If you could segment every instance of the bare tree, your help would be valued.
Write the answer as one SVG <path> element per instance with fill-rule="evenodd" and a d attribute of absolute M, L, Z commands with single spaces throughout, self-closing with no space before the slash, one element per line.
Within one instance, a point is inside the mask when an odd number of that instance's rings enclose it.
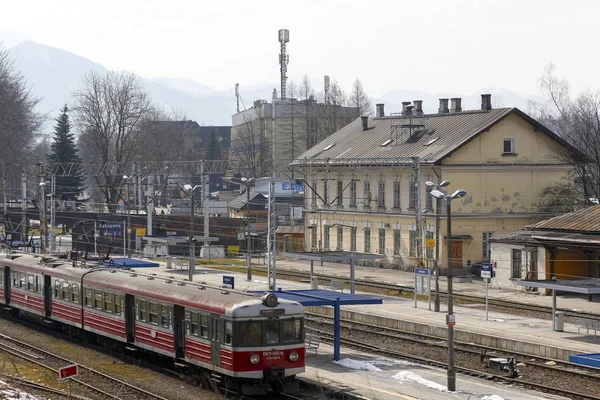
<path fill-rule="evenodd" d="M 311 147 L 340 129 L 358 117 L 358 109 L 348 107 L 348 97 L 337 81 L 334 78 L 331 82 L 328 95 L 321 93 L 317 96 L 319 103 L 312 108 L 312 113 L 315 118 L 316 132 L 315 141 L 308 146 Z"/>
<path fill-rule="evenodd" d="M 136 76 L 129 73 L 108 72 L 102 75 L 94 71 L 85 76 L 83 87 L 73 93 L 75 99 L 74 114 L 74 120 L 80 134 L 80 141 L 84 146 L 88 146 L 94 158 L 101 162 L 108 162 L 112 161 L 125 163 L 134 160 L 139 142 L 142 136 L 141 129 L 143 123 L 148 117 L 153 108 L 147 94 L 143 89 Z M 121 196 L 121 187 L 123 183 L 123 171 L 105 171 L 102 176 L 95 177 L 104 197 L 109 212 L 114 212 Z"/>
<path fill-rule="evenodd" d="M 371 101 L 368 95 L 365 93 L 359 78 L 356 78 L 355 82 L 354 80 L 352 91 L 350 95 L 349 102 L 350 106 L 358 109 L 358 116 L 369 115 L 373 113 L 372 105 Z"/>
<path fill-rule="evenodd" d="M 241 172 L 247 177 L 251 177 L 256 178 L 269 175 L 272 170 L 272 163 L 271 146 L 268 139 L 267 128 L 267 117 L 262 113 L 263 107 L 256 107 L 247 111 L 249 115 L 244 116 L 244 123 L 236 127 L 236 133 L 232 132 L 232 159 L 237 163 L 237 170 Z"/>
<path fill-rule="evenodd" d="M 572 165 L 575 173 L 575 185 L 576 193 L 572 194 L 580 197 L 577 203 L 591 204 L 600 199 L 600 91 L 594 91 L 590 90 L 582 93 L 572 101 L 569 92 L 569 86 L 567 81 L 556 77 L 554 64 L 546 68 L 540 82 L 546 104 L 531 104 L 538 120 L 558 134 L 573 147 L 565 149 L 562 145 L 555 147 L 555 158 L 564 163 Z"/>

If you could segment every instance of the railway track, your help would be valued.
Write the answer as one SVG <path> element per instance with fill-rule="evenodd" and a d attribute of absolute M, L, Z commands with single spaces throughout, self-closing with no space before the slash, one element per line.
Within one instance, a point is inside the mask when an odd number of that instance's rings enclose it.
<path fill-rule="evenodd" d="M 168 400 L 165 398 L 154 394 L 94 369 L 79 365 L 79 376 L 71 379 L 72 384 L 79 386 L 86 391 L 92 392 L 106 399 L 123 400 L 135 400 L 139 399 L 154 400 Z M 58 369 L 66 365 L 73 364 L 73 362 L 65 358 L 49 352 L 37 347 L 2 334 L 0 334 L 0 351 L 19 358 L 54 372 L 58 375 Z"/>
<path fill-rule="evenodd" d="M 414 288 L 411 286 L 391 283 L 379 282 L 366 279 L 355 279 L 355 285 L 358 290 L 359 287 L 374 288 L 380 290 L 389 291 L 388 295 L 395 295 L 410 294 L 414 293 Z M 544 306 L 529 304 L 501 299 L 503 300 L 488 298 L 488 304 L 493 307 L 498 307 L 509 310 L 518 310 L 527 311 L 552 315 L 552 308 Z M 453 293 L 453 298 L 456 306 L 462 302 L 472 304 L 485 304 L 485 297 L 479 296 Z M 576 311 L 569 309 L 557 308 L 557 311 L 561 311 L 568 317 L 597 319 L 600 318 L 599 314 Z M 283 276 L 308 280 L 310 277 L 310 273 L 301 271 L 278 269 L 277 273 L 279 277 Z M 332 280 L 343 281 L 349 287 L 351 281 L 347 278 L 333 275 L 323 274 L 313 274 L 318 277 L 320 283 L 327 283 Z M 258 270 L 266 272 L 266 267 L 252 266 L 253 270 Z M 444 299 L 447 298 L 447 292 L 440 291 L 440 297 Z M 436 291 L 432 289 L 432 296 Z"/>
<path fill-rule="evenodd" d="M 468 343 L 455 342 L 455 353 L 457 357 L 458 372 L 476 377 L 519 385 L 532 389 L 576 399 L 600 399 L 597 388 L 600 383 L 600 369 L 547 358 L 515 353 L 508 353 L 500 349 L 488 348 Z M 425 335 L 419 335 L 386 328 L 374 328 L 369 325 L 346 321 L 342 322 L 342 344 L 368 352 L 395 358 L 399 358 L 422 364 L 447 369 L 447 364 L 439 359 L 444 359 L 447 346 L 445 340 Z M 526 363 L 518 368 L 523 374 L 518 380 L 504 375 L 494 374 L 485 368 L 484 359 L 490 357 L 509 357 L 516 356 L 518 360 Z M 441 357 L 433 355 L 429 358 L 405 352 L 399 352 L 390 348 L 408 348 L 412 346 L 418 349 L 428 348 L 427 354 L 435 354 L 431 347 L 437 347 L 445 353 Z M 320 316 L 316 318 L 311 314 L 306 314 L 307 322 L 313 324 L 332 320 L 327 317 Z M 326 342 L 333 342 L 333 333 L 321 329 L 317 329 L 319 336 Z M 373 332 L 379 337 L 386 345 L 380 345 L 373 343 Z M 576 388 L 580 391 L 571 391 L 568 387 Z M 565 382 L 557 387 L 556 382 Z M 465 364 L 470 364 L 468 369 Z M 420 354 L 424 351 L 416 351 Z"/>

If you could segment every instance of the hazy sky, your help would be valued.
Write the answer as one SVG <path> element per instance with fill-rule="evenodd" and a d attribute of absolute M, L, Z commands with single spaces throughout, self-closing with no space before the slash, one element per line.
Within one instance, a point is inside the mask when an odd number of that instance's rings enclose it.
<path fill-rule="evenodd" d="M 558 75 L 568 78 L 574 91 L 600 87 L 597 81 L 600 1 L 529 0 L 511 1 L 442 0 L 380 1 L 329 0 L 279 1 L 104 0 L 100 2 L 76 0 L 2 1 L 0 29 L 20 32 L 35 41 L 70 51 L 114 69 L 127 70 L 149 77 L 165 76 L 191 79 L 218 89 L 232 88 L 237 81 L 242 85 L 265 84 L 279 79 L 277 30 L 284 27 L 290 30 L 289 56 L 289 75 L 294 81 L 306 73 L 317 78 L 328 74 L 348 90 L 354 78 L 359 77 L 369 94 L 378 95 L 399 88 L 438 92 L 470 93 L 484 87 L 500 87 L 526 94 L 539 94 L 538 80 L 546 64 L 556 63 Z"/>

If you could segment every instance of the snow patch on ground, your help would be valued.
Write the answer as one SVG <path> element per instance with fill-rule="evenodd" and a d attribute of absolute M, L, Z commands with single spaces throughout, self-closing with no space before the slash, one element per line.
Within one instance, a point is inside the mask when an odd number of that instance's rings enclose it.
<path fill-rule="evenodd" d="M 254 283 L 258 283 L 265 284 L 269 283 L 267 281 L 257 280 L 253 280 Z"/>
<path fill-rule="evenodd" d="M 408 366 L 417 365 L 417 364 L 407 361 L 403 360 L 399 360 L 384 358 L 370 361 L 370 363 L 376 366 L 389 366 L 391 367 L 400 365 L 404 366 Z"/>
<path fill-rule="evenodd" d="M 487 395 L 483 397 L 482 396 L 481 400 L 504 400 L 503 398 L 497 395 Z"/>
<path fill-rule="evenodd" d="M 377 372 L 382 370 L 371 363 L 368 362 L 346 358 L 339 361 L 333 361 L 335 364 L 346 367 L 351 369 L 368 371 Z"/>
<path fill-rule="evenodd" d="M 38 400 L 38 398 L 20 390 L 11 388 L 6 382 L 0 380 L 0 397 L 4 400 Z"/>
<path fill-rule="evenodd" d="M 402 381 L 411 382 L 423 385 L 429 388 L 445 392 L 448 392 L 447 387 L 434 382 L 428 380 L 420 376 L 409 371 L 400 371 L 391 378 Z"/>

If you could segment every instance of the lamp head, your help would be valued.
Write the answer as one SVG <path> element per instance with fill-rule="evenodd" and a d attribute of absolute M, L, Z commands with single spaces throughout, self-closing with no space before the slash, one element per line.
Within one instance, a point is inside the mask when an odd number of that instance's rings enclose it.
<path fill-rule="evenodd" d="M 442 192 L 436 189 L 437 190 L 432 190 L 430 193 L 432 196 L 438 199 L 443 199 L 445 198 L 445 194 Z"/>
<path fill-rule="evenodd" d="M 188 191 L 192 189 L 192 186 L 189 184 L 185 184 L 184 187 L 184 189 Z"/>
<path fill-rule="evenodd" d="M 126 180 L 129 178 L 127 175 L 123 175 L 122 177 L 125 181 Z"/>
<path fill-rule="evenodd" d="M 467 191 L 463 189 L 458 189 L 451 195 L 451 199 L 460 198 L 464 197 L 467 193 Z"/>
<path fill-rule="evenodd" d="M 446 180 L 442 181 L 439 185 L 439 187 L 445 187 L 450 185 L 451 183 L 450 181 Z"/>
<path fill-rule="evenodd" d="M 434 187 L 435 185 L 435 183 L 431 181 L 427 181 L 426 180 L 425 185 L 429 187 Z"/>

